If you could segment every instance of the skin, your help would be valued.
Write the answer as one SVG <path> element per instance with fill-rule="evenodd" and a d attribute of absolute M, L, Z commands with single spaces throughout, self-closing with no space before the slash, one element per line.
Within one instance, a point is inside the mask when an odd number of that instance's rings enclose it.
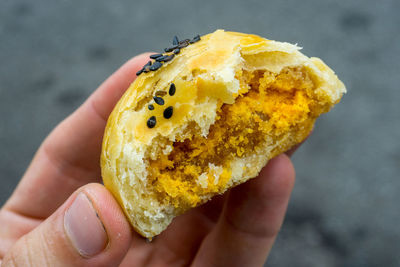
<path fill-rule="evenodd" d="M 115 104 L 135 78 L 135 74 L 148 60 L 149 53 L 137 56 L 126 63 L 111 76 L 73 113 L 58 125 L 44 141 L 38 150 L 22 179 L 12 195 L 0 211 L 0 266 L 208 266 L 262 266 L 265 262 L 282 224 L 295 179 L 294 168 L 288 156 L 283 154 L 270 161 L 257 177 L 230 190 L 224 195 L 216 197 L 209 202 L 176 218 L 168 228 L 150 243 L 133 231 L 116 201 L 108 190 L 100 184 L 101 180 L 99 161 L 102 138 L 107 119 Z M 66 235 L 63 226 L 63 219 L 66 211 L 71 205 L 79 192 L 84 192 L 93 205 L 107 232 L 108 243 L 104 250 L 92 257 L 84 257 L 80 255 Z"/>

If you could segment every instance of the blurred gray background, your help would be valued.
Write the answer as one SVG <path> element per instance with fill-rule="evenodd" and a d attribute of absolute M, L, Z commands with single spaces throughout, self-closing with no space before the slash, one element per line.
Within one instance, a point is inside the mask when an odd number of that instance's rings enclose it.
<path fill-rule="evenodd" d="M 314 133 L 293 158 L 297 171 L 297 181 L 283 228 L 266 264 L 272 266 L 400 266 L 400 178 L 400 90 L 399 86 L 400 38 L 400 0 L 324 1 L 319 0 L 233 1 L 168 1 L 88 0 L 84 1 L 18 0 L 0 0 L 0 204 L 4 203 L 13 190 L 41 142 L 56 124 L 80 105 L 89 94 L 109 75 L 129 58 L 144 51 L 159 51 L 170 43 L 173 34 L 185 38 L 207 33 L 219 28 L 262 35 L 270 39 L 298 43 L 307 55 L 320 57 L 333 68 L 348 88 L 348 93 L 334 110 L 318 121 Z"/>

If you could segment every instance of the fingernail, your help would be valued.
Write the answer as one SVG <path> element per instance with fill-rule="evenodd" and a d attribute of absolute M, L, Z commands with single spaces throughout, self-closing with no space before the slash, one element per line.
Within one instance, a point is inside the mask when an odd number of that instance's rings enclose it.
<path fill-rule="evenodd" d="M 85 257 L 91 257 L 103 251 L 108 241 L 107 235 L 103 225 L 98 216 L 91 202 L 84 193 L 79 193 L 65 214 L 64 219 L 64 224 L 65 230 L 72 244 L 81 255 Z"/>

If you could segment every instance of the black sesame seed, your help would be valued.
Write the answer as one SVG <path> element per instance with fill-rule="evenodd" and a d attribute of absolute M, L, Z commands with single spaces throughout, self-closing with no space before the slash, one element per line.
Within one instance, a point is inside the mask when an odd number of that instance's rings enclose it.
<path fill-rule="evenodd" d="M 159 105 L 164 105 L 164 99 L 160 97 L 154 96 L 153 98 L 156 104 L 157 103 Z"/>
<path fill-rule="evenodd" d="M 154 110 L 154 106 L 151 104 L 149 104 L 148 107 L 149 110 Z"/>
<path fill-rule="evenodd" d="M 172 55 L 167 55 L 157 58 L 156 61 L 163 62 L 167 62 L 173 59 L 174 58 L 174 54 L 170 54 Z"/>
<path fill-rule="evenodd" d="M 169 95 L 172 96 L 174 95 L 176 91 L 176 87 L 174 83 L 171 83 L 169 90 Z"/>
<path fill-rule="evenodd" d="M 151 60 L 152 59 L 156 59 L 164 55 L 162 54 L 152 54 L 154 55 L 150 55 Z"/>
<path fill-rule="evenodd" d="M 144 69 L 142 69 L 136 72 L 137 77 L 138 76 L 142 73 L 143 73 Z"/>
<path fill-rule="evenodd" d="M 150 67 L 152 63 L 151 61 L 147 61 L 149 62 L 145 64 L 142 69 L 144 73 L 145 72 L 146 73 L 150 71 Z"/>
<path fill-rule="evenodd" d="M 149 118 L 147 122 L 147 126 L 150 128 L 151 128 L 155 127 L 156 123 L 156 118 L 157 117 L 153 116 Z"/>
<path fill-rule="evenodd" d="M 161 56 L 162 57 L 158 57 L 156 60 L 156 61 L 161 62 L 163 62 L 165 58 L 166 57 L 168 56 Z"/>
<path fill-rule="evenodd" d="M 164 62 L 167 62 L 173 59 L 175 55 L 174 54 L 170 54 L 172 55 L 169 55 L 164 58 Z"/>
<path fill-rule="evenodd" d="M 180 43 L 178 47 L 179 48 L 183 48 L 188 46 L 189 44 L 189 42 L 183 42 L 185 43 Z"/>
<path fill-rule="evenodd" d="M 174 54 L 179 54 L 180 53 L 180 49 L 178 48 L 174 50 L 173 51 Z"/>
<path fill-rule="evenodd" d="M 201 40 L 200 35 L 198 35 L 194 37 L 193 40 L 190 41 L 190 43 L 194 43 L 200 41 Z"/>
<path fill-rule="evenodd" d="M 157 61 L 155 62 L 151 65 L 149 69 L 152 71 L 158 70 L 162 65 L 162 63 L 161 63 Z"/>
<path fill-rule="evenodd" d="M 178 37 L 176 36 L 173 37 L 173 42 L 172 42 L 174 46 L 178 45 L 179 43 Z"/>
<path fill-rule="evenodd" d="M 162 62 L 166 61 L 169 57 L 169 55 L 165 55 L 161 57 L 155 60 L 158 60 L 156 61 Z"/>
<path fill-rule="evenodd" d="M 166 108 L 163 113 L 164 118 L 168 119 L 172 117 L 173 113 L 173 108 L 174 107 L 170 106 Z"/>
<path fill-rule="evenodd" d="M 178 48 L 178 45 L 174 45 L 174 46 L 167 48 L 164 49 L 165 52 L 171 52 L 175 49 Z"/>
<path fill-rule="evenodd" d="M 179 44 L 189 43 L 190 41 L 190 39 L 186 39 L 179 41 Z"/>

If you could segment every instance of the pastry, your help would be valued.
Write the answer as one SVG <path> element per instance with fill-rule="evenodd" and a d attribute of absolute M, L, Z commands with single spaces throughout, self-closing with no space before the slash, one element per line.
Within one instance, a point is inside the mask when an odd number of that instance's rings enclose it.
<path fill-rule="evenodd" d="M 309 58 L 302 54 L 296 45 L 269 40 L 254 35 L 218 30 L 213 33 L 184 40 L 173 39 L 173 44 L 162 53 L 152 55 L 147 63 L 137 74 L 137 78 L 120 100 L 109 117 L 104 136 L 101 158 L 102 177 L 105 185 L 117 199 L 135 230 L 146 238 L 151 238 L 163 231 L 176 216 L 211 199 L 214 195 L 221 194 L 230 188 L 257 176 L 263 166 L 271 159 L 303 141 L 309 134 L 317 117 L 331 109 L 341 98 L 346 91 L 345 87 L 332 70 L 318 58 Z"/>

